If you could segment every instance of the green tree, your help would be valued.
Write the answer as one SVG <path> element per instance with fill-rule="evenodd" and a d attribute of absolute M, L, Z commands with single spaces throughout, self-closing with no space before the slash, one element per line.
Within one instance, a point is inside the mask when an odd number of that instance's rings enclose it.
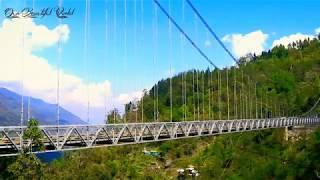
<path fill-rule="evenodd" d="M 31 154 L 32 148 L 36 148 L 36 150 L 41 150 L 45 147 L 42 141 L 43 136 L 38 126 L 39 124 L 37 120 L 35 119 L 31 119 L 28 121 L 28 125 L 23 135 L 24 140 L 28 140 L 30 145 L 29 148 L 24 149 L 24 147 L 22 147 L 22 149 L 21 154 L 19 154 L 16 160 L 8 167 L 8 171 L 13 175 L 14 179 L 41 179 L 41 178 L 43 174 L 44 166 L 36 156 L 32 153 Z"/>
<path fill-rule="evenodd" d="M 119 109 L 114 108 L 116 109 L 111 110 L 108 114 L 107 117 L 107 122 L 105 123 L 118 123 L 122 121 L 121 116 L 118 110 Z"/>
<path fill-rule="evenodd" d="M 29 179 L 33 180 L 40 179 L 43 177 L 44 170 L 44 166 L 41 162 L 34 154 L 30 154 L 22 153 L 17 157 L 16 161 L 9 166 L 8 169 L 9 172 L 12 173 L 13 177 L 12 179 L 17 179 L 22 180 Z"/>
<path fill-rule="evenodd" d="M 24 132 L 23 136 L 24 140 L 28 140 L 30 141 L 30 145 L 29 150 L 31 151 L 33 147 L 37 149 L 35 150 L 42 150 L 44 149 L 44 145 L 42 141 L 43 135 L 41 131 L 38 126 L 39 126 L 39 122 L 35 119 L 30 119 L 28 123 L 28 127 L 27 128 Z"/>

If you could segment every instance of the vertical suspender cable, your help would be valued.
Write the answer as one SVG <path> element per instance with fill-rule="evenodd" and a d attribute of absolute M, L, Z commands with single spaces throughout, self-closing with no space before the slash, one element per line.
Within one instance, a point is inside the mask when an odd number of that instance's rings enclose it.
<path fill-rule="evenodd" d="M 240 119 L 243 119 L 242 108 L 243 110 L 242 103 L 242 88 L 243 87 L 239 88 L 239 102 L 238 100 L 239 104 L 239 115 Z M 241 83 L 240 85 L 242 85 Z"/>
<path fill-rule="evenodd" d="M 85 23 L 86 29 L 86 33 L 85 38 L 86 36 L 85 45 L 85 53 L 86 51 L 85 58 L 85 70 L 87 86 L 87 123 L 91 122 L 90 121 L 90 104 L 89 87 L 90 89 L 89 82 L 89 74 L 88 69 L 89 71 L 88 62 L 88 51 L 89 33 L 89 27 L 90 21 L 89 23 L 90 9 L 90 0 L 86 0 L 87 6 L 86 4 L 86 9 L 87 13 L 86 14 L 86 25 Z"/>
<path fill-rule="evenodd" d="M 173 101 L 172 97 L 173 99 L 172 82 L 173 75 L 172 72 L 172 28 L 170 18 L 168 21 L 168 25 L 169 41 L 169 58 L 170 68 L 169 66 L 170 70 L 169 69 L 170 73 L 170 77 L 169 81 L 170 85 L 169 89 L 170 97 L 170 122 L 172 122 L 173 118 L 173 110 L 172 112 L 173 105 Z M 171 14 L 171 0 L 169 0 L 169 14 Z"/>
<path fill-rule="evenodd" d="M 274 118 L 273 104 L 273 100 L 271 96 L 270 99 L 270 103 L 268 99 L 268 101 L 269 105 L 268 103 L 268 109 L 270 109 L 271 117 Z"/>
<path fill-rule="evenodd" d="M 204 98 L 205 90 L 204 80 L 205 76 L 205 72 L 200 73 L 202 74 L 202 120 L 205 120 L 205 96 Z"/>
<path fill-rule="evenodd" d="M 22 29 L 21 36 L 22 34 L 21 40 L 22 40 L 21 57 L 21 83 L 20 81 L 21 89 L 21 103 L 20 120 L 20 127 L 21 131 L 20 138 L 20 149 L 22 152 L 23 148 L 23 134 L 24 132 L 22 127 L 24 122 L 24 82 L 25 60 L 25 56 L 24 58 L 25 52 L 25 30 L 24 19 L 22 25 Z M 24 5 L 26 5 L 26 1 L 24 0 Z"/>
<path fill-rule="evenodd" d="M 134 13 L 133 17 L 134 21 L 133 19 L 133 47 L 134 45 L 133 50 L 133 57 L 137 59 L 137 1 L 135 0 L 133 2 L 133 15 Z M 138 102 L 135 102 L 134 104 L 135 108 L 134 106 L 135 112 L 134 110 L 135 114 L 135 123 L 139 122 L 138 121 Z M 137 128 L 135 128 L 134 133 L 135 131 L 135 136 L 137 136 Z M 136 81 L 138 81 L 138 78 L 136 78 Z"/>
<path fill-rule="evenodd" d="M 57 65 L 57 101 L 57 108 L 56 106 L 57 112 L 57 117 L 56 121 L 57 125 L 57 146 L 59 146 L 59 142 L 60 126 L 60 68 L 61 58 L 62 48 L 61 35 L 59 31 L 58 47 L 57 52 L 58 50 Z M 59 4 L 58 5 L 60 9 L 62 6 L 62 0 L 59 0 Z M 61 24 L 61 18 L 59 18 L 58 23 Z"/>
<path fill-rule="evenodd" d="M 90 94 L 89 77 L 89 67 L 88 54 L 88 50 L 87 49 L 87 55 L 86 62 L 87 63 L 86 68 L 87 84 L 87 100 L 88 98 L 87 107 L 87 112 L 88 124 L 90 121 Z M 89 39 L 90 33 L 90 8 L 91 10 L 90 5 L 90 0 L 88 0 L 88 12 L 87 17 L 88 15 L 87 20 L 87 48 L 88 49 Z"/>
<path fill-rule="evenodd" d="M 31 98 L 29 93 L 28 98 L 28 109 L 27 120 L 29 121 L 31 117 Z M 34 11 L 35 8 L 35 0 L 32 0 L 32 8 L 34 12 L 35 10 Z"/>
<path fill-rule="evenodd" d="M 211 83 L 212 79 L 210 67 L 208 67 L 208 83 L 207 81 L 208 89 L 208 120 L 212 119 L 211 118 Z M 206 31 L 206 37 L 207 41 L 209 39 L 208 35 L 208 31 Z"/>
<path fill-rule="evenodd" d="M 155 54 L 157 57 L 158 53 L 158 10 L 156 6 L 157 5 L 154 5 L 155 15 Z M 159 87 L 159 82 L 157 82 L 156 85 L 156 120 L 158 123 L 159 119 L 159 93 L 158 95 Z"/>
<path fill-rule="evenodd" d="M 197 91 L 196 89 L 197 93 L 197 120 L 200 120 L 200 99 L 199 95 L 200 97 L 199 90 L 199 70 L 197 70 L 196 73 L 196 83 Z"/>
<path fill-rule="evenodd" d="M 241 71 L 240 66 L 239 67 L 239 87 L 238 85 L 239 89 L 239 98 L 238 102 L 239 110 L 239 115 L 240 119 L 243 119 L 242 108 L 243 110 L 242 103 L 242 83 L 240 71 Z"/>
<path fill-rule="evenodd" d="M 243 83 L 244 87 L 246 87 L 248 88 L 247 89 L 245 88 L 244 88 L 245 92 L 244 90 L 245 105 L 245 116 L 248 120 L 250 117 L 249 118 L 248 107 L 248 95 L 249 87 L 248 89 L 249 84 L 250 83 L 246 82 L 247 84 L 247 86 L 245 85 L 245 81 L 243 81 L 244 85 Z"/>
<path fill-rule="evenodd" d="M 251 120 L 252 116 L 252 109 L 251 94 L 251 82 L 249 76 L 247 76 L 247 79 L 248 83 L 247 81 L 248 85 L 248 104 L 249 108 L 248 106 L 249 110 L 249 117 Z"/>
<path fill-rule="evenodd" d="M 116 24 L 117 26 L 116 15 L 117 15 L 116 12 L 117 12 L 116 9 L 116 1 L 118 0 L 114 0 L 113 3 L 113 45 L 114 43 L 113 50 L 113 60 L 116 61 L 116 51 L 115 47 L 116 39 L 117 31 Z M 115 106 L 113 101 L 113 111 L 112 109 L 113 115 L 113 122 L 115 125 L 116 121 L 116 116 L 115 112 L 116 112 Z"/>
<path fill-rule="evenodd" d="M 127 54 L 127 0 L 124 0 L 124 57 L 123 72 L 124 73 L 126 72 L 126 68 Z M 127 122 L 126 112 L 124 112 L 124 118 L 123 116 L 124 122 L 124 123 L 128 123 Z M 123 84 L 124 86 L 124 83 Z M 125 104 L 124 105 L 125 107 Z"/>
<path fill-rule="evenodd" d="M 267 90 L 266 92 L 266 115 L 265 113 L 266 118 L 269 118 L 269 110 L 268 99 Z"/>
<path fill-rule="evenodd" d="M 105 40 L 106 54 L 104 60 L 105 75 L 107 78 L 106 68 L 107 70 L 107 60 L 108 46 L 109 42 L 108 44 L 109 39 L 107 38 L 109 38 L 108 33 L 109 35 L 108 28 L 108 11 L 107 0 L 105 0 Z M 108 91 L 107 86 L 106 84 L 105 88 L 105 92 L 104 105 L 104 116 L 106 124 L 108 123 L 107 112 L 107 92 L 108 94 L 107 89 Z"/>
<path fill-rule="evenodd" d="M 153 115 L 154 121 L 155 123 L 157 120 L 157 94 L 158 82 L 156 82 L 156 66 L 157 54 L 157 20 L 157 9 L 154 3 L 153 5 L 153 19 L 152 17 L 153 25 L 153 34 L 152 32 L 153 40 L 153 60 L 154 76 L 154 80 L 155 84 L 153 90 L 154 111 Z"/>
<path fill-rule="evenodd" d="M 200 99 L 199 94 L 200 96 L 199 91 L 199 71 L 197 68 L 196 73 L 196 82 L 195 80 L 196 85 L 196 89 L 197 103 L 196 109 L 197 113 L 197 120 L 200 120 Z M 197 18 L 195 14 L 194 15 L 194 29 L 196 38 L 195 39 L 197 42 L 198 38 L 198 29 Z"/>
<path fill-rule="evenodd" d="M 218 110 L 219 116 L 219 120 L 221 120 L 222 119 L 221 114 L 222 116 L 221 111 L 221 79 L 220 70 L 218 70 L 218 75 L 217 73 L 218 77 L 218 106 L 219 112 Z"/>
<path fill-rule="evenodd" d="M 227 66 L 226 71 L 226 84 L 227 98 L 227 118 L 229 121 L 230 117 L 230 110 L 229 95 L 229 71 Z"/>
<path fill-rule="evenodd" d="M 196 117 L 196 99 L 195 95 L 196 97 L 195 92 L 195 71 L 197 70 L 193 69 L 192 72 L 193 70 L 192 75 L 192 85 L 193 99 L 193 121 L 195 121 Z"/>
<path fill-rule="evenodd" d="M 258 119 L 258 105 L 257 92 L 257 83 L 255 83 L 255 103 L 256 115 L 256 119 Z"/>
<path fill-rule="evenodd" d="M 143 37 L 144 31 L 144 6 L 143 2 L 144 4 L 143 0 L 142 0 L 140 4 L 141 18 L 140 16 L 141 24 L 141 36 L 142 34 L 141 39 L 141 44 L 143 44 L 144 40 L 144 35 Z M 144 122 L 144 90 L 143 92 L 141 102 L 141 121 Z"/>
<path fill-rule="evenodd" d="M 214 81 L 213 74 L 214 76 L 214 71 L 213 69 L 210 73 L 211 83 L 211 87 L 210 91 L 212 95 L 211 99 L 212 105 L 213 108 L 214 98 L 214 90 L 215 92 L 214 85 Z M 213 120 L 215 118 L 214 113 L 213 111 L 212 114 L 210 118 Z"/>
<path fill-rule="evenodd" d="M 236 93 L 237 86 L 237 82 L 236 78 L 237 80 L 236 69 L 236 65 L 234 68 L 234 119 L 237 119 L 238 118 L 238 114 L 237 99 L 237 91 Z"/>
<path fill-rule="evenodd" d="M 263 115 L 263 93 L 261 93 L 260 102 L 260 117 L 261 119 L 264 118 Z"/>
<path fill-rule="evenodd" d="M 249 103 L 250 99 L 249 100 L 250 96 L 250 84 L 249 80 L 246 76 L 245 74 L 246 88 L 247 88 L 246 91 L 246 110 L 247 118 L 249 119 L 251 118 L 250 113 L 250 101 Z"/>
<path fill-rule="evenodd" d="M 246 109 L 246 103 L 245 88 L 243 73 L 243 71 L 241 68 L 241 78 L 242 84 L 241 88 L 242 92 L 242 119 L 246 119 L 247 118 Z"/>
<path fill-rule="evenodd" d="M 134 45 L 133 49 L 134 53 L 133 57 L 137 59 L 137 52 L 136 54 L 137 48 L 137 2 L 138 1 L 134 0 L 133 10 L 134 14 L 134 38 L 133 47 Z M 137 123 L 138 121 L 138 112 L 137 114 L 138 108 L 138 103 L 136 100 L 134 104 L 135 108 L 134 106 L 135 112 L 134 110 L 135 116 L 135 121 L 133 122 Z M 137 129 L 135 129 L 135 134 L 137 134 Z M 136 77 L 136 81 L 138 82 L 138 77 Z"/>
<path fill-rule="evenodd" d="M 186 72 L 183 72 L 181 75 L 181 94 L 183 110 L 183 121 L 186 121 L 186 100 L 185 96 L 186 88 L 185 84 L 186 78 Z M 184 63 L 185 65 L 184 56 L 184 38 L 182 34 L 180 34 L 180 57 L 183 65 Z M 184 18 L 185 20 L 184 13 L 185 9 L 184 5 L 184 1 L 182 1 L 182 14 L 181 12 L 182 18 L 182 23 L 184 23 Z"/>
<path fill-rule="evenodd" d="M 212 82 L 211 75 L 211 71 L 209 67 L 208 70 L 209 68 L 208 75 L 208 120 L 211 120 L 211 82 L 212 84 L 211 80 Z"/>
<path fill-rule="evenodd" d="M 133 54 L 134 58 L 137 58 L 137 52 L 136 54 L 137 48 L 137 2 L 138 1 L 134 0 L 134 8 L 133 6 L 134 10 L 134 47 L 133 49 L 134 55 Z M 137 123 L 138 119 L 138 102 L 135 102 L 135 123 Z M 136 80 L 138 83 L 138 78 Z"/>
<path fill-rule="evenodd" d="M 278 115 L 277 108 L 277 104 L 275 99 L 273 105 L 274 103 L 274 114 L 276 118 Z"/>
<path fill-rule="evenodd" d="M 85 16 L 84 33 L 84 67 L 86 79 L 87 87 L 86 86 L 87 100 L 87 122 L 89 125 L 90 117 L 90 112 L 89 87 L 88 69 L 88 34 L 89 15 L 90 11 L 89 12 L 90 6 L 89 8 L 90 0 L 86 0 L 85 11 Z M 87 126 L 87 133 L 86 138 L 88 142 L 89 140 L 89 126 Z"/>

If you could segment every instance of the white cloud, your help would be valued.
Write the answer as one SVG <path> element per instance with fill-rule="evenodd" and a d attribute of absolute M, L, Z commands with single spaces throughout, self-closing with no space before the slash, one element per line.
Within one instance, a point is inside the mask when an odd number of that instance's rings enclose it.
<path fill-rule="evenodd" d="M 320 34 L 320 27 L 316 29 L 315 28 L 315 33 L 318 34 Z"/>
<path fill-rule="evenodd" d="M 227 42 L 231 43 L 233 52 L 234 52 L 237 57 L 241 57 L 246 55 L 250 53 L 256 53 L 258 56 L 264 49 L 265 43 L 269 35 L 264 33 L 260 30 L 256 30 L 258 31 L 251 32 L 247 34 L 231 34 L 224 36 L 222 40 L 225 42 Z"/>
<path fill-rule="evenodd" d="M 273 41 L 272 46 L 272 48 L 276 46 L 282 45 L 286 47 L 291 43 L 296 41 L 308 39 L 308 38 L 313 39 L 314 37 L 313 35 L 309 35 L 300 33 L 295 33 L 297 34 L 294 34 L 282 37 L 280 39 Z"/>
<path fill-rule="evenodd" d="M 135 91 L 137 92 L 126 93 L 120 94 L 117 99 L 119 103 L 120 102 L 122 104 L 128 103 L 130 101 L 134 101 L 138 100 L 142 97 L 143 93 L 142 91 Z"/>
<path fill-rule="evenodd" d="M 5 19 L 0 27 L 0 57 L 0 86 L 5 87 L 21 94 L 20 84 L 22 76 L 22 70 L 23 68 L 24 88 L 25 95 L 29 95 L 35 97 L 40 98 L 50 103 L 56 103 L 57 73 L 57 69 L 48 63 L 47 59 L 33 54 L 34 51 L 40 50 L 57 44 L 59 40 L 64 43 L 68 41 L 70 32 L 68 25 L 60 25 L 50 29 L 43 25 L 37 25 L 32 20 L 19 18 L 11 20 Z M 97 120 L 103 119 L 104 113 L 105 98 L 108 97 L 108 107 L 111 108 L 111 103 L 118 107 L 133 98 L 140 97 L 138 93 L 133 93 L 123 94 L 118 97 L 112 97 L 110 81 L 106 81 L 97 83 L 86 83 L 79 77 L 61 70 L 60 79 L 61 105 L 72 112 L 85 119 L 86 115 L 87 95 L 89 89 L 90 101 L 90 107 L 93 107 L 92 112 L 98 112 L 101 114 L 91 113 L 91 118 Z M 25 66 L 22 68 L 22 61 Z M 22 42 L 24 36 L 24 44 Z"/>

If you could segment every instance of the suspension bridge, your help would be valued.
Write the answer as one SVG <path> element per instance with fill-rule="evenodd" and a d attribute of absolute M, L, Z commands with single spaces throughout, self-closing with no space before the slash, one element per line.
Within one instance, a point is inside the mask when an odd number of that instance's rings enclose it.
<path fill-rule="evenodd" d="M 60 95 L 59 88 L 59 67 L 57 77 L 57 121 L 56 125 L 43 125 L 39 126 L 43 138 L 41 140 L 44 145 L 44 150 L 39 151 L 29 139 L 24 139 L 23 135 L 27 128 L 24 121 L 24 111 L 23 98 L 22 96 L 21 115 L 21 122 L 20 126 L 0 126 L 0 132 L 1 136 L 0 143 L 0 156 L 9 156 L 19 154 L 23 148 L 29 147 L 30 151 L 34 153 L 76 150 L 81 149 L 134 144 L 162 141 L 205 136 L 212 136 L 233 133 L 238 133 L 276 128 L 285 128 L 297 126 L 315 126 L 320 124 L 320 118 L 312 113 L 319 103 L 319 99 L 309 111 L 302 116 L 290 116 L 282 114 L 278 111 L 278 118 L 274 112 L 271 118 L 268 113 L 272 111 L 261 102 L 260 104 L 261 108 L 259 113 L 257 96 L 251 98 L 242 92 L 238 92 L 238 88 L 244 88 L 237 86 L 236 72 L 234 75 L 234 87 L 233 98 L 234 104 L 231 108 L 230 98 L 229 85 L 231 81 L 229 78 L 229 68 L 226 68 L 226 92 L 227 96 L 226 119 L 222 118 L 221 105 L 222 97 L 221 93 L 222 86 L 221 73 L 218 67 L 201 48 L 179 24 L 172 16 L 170 8 L 169 11 L 157 0 L 153 0 L 155 9 L 159 9 L 168 20 L 170 32 L 172 24 L 180 33 L 181 40 L 189 42 L 190 44 L 208 64 L 218 71 L 217 83 L 215 91 L 219 92 L 217 101 L 219 112 L 219 117 L 214 119 L 211 112 L 213 101 L 209 98 L 208 108 L 209 114 L 207 119 L 199 119 L 199 102 L 198 107 L 194 107 L 194 115 L 192 121 L 187 121 L 186 114 L 184 110 L 182 121 L 174 120 L 172 114 L 173 99 L 172 86 L 172 78 L 169 79 L 170 87 L 168 90 L 170 93 L 170 119 L 164 122 L 159 121 L 157 98 L 155 98 L 154 109 L 154 122 L 145 122 L 143 119 L 143 108 L 142 111 L 142 120 L 131 123 L 126 122 L 95 125 L 89 123 L 84 125 L 60 125 L 59 102 Z M 223 43 L 190 0 L 181 0 L 187 3 L 193 11 L 195 15 L 224 50 L 236 64 L 234 69 L 241 63 L 237 60 Z M 85 48 L 87 48 L 88 16 L 90 13 L 88 0 L 86 2 L 85 35 Z M 183 73 L 182 78 L 182 101 L 186 105 L 186 77 Z M 198 74 L 193 73 L 193 89 L 195 89 L 195 81 L 198 81 Z M 252 82 L 251 78 L 246 76 L 241 72 L 242 77 L 240 78 L 243 82 L 244 76 L 249 80 L 246 82 Z M 157 96 L 158 88 L 155 84 L 154 93 Z M 234 115 L 230 118 L 231 109 L 232 107 Z M 256 83 L 250 83 L 255 85 L 253 91 L 256 91 Z M 88 97 L 88 115 L 90 103 Z M 155 26 L 154 35 L 158 34 Z M 63 2 L 60 0 L 59 7 Z M 256 105 L 253 106 L 252 100 Z M 142 109 L 143 107 L 143 98 L 142 100 Z M 250 87 L 246 90 L 250 91 Z M 196 117 L 196 110 L 198 114 Z"/>

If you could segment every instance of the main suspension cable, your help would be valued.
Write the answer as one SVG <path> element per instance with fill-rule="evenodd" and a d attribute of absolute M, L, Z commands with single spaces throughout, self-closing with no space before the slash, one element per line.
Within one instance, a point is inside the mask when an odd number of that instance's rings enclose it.
<path fill-rule="evenodd" d="M 191 2 L 190 0 L 186 0 L 187 2 L 187 3 L 199 18 L 209 31 L 222 47 L 234 61 L 238 64 L 239 64 L 239 62 L 226 47 L 224 44 L 217 35 L 212 29 L 209 25 L 200 14 L 199 12 Z"/>
<path fill-rule="evenodd" d="M 201 49 L 197 46 L 194 42 L 185 32 L 175 21 L 171 16 L 162 6 L 158 1 L 159 0 L 153 0 L 157 5 L 159 8 L 167 17 L 175 26 L 185 37 L 191 44 L 200 54 L 206 61 L 213 66 L 218 69 L 218 68 Z"/>

